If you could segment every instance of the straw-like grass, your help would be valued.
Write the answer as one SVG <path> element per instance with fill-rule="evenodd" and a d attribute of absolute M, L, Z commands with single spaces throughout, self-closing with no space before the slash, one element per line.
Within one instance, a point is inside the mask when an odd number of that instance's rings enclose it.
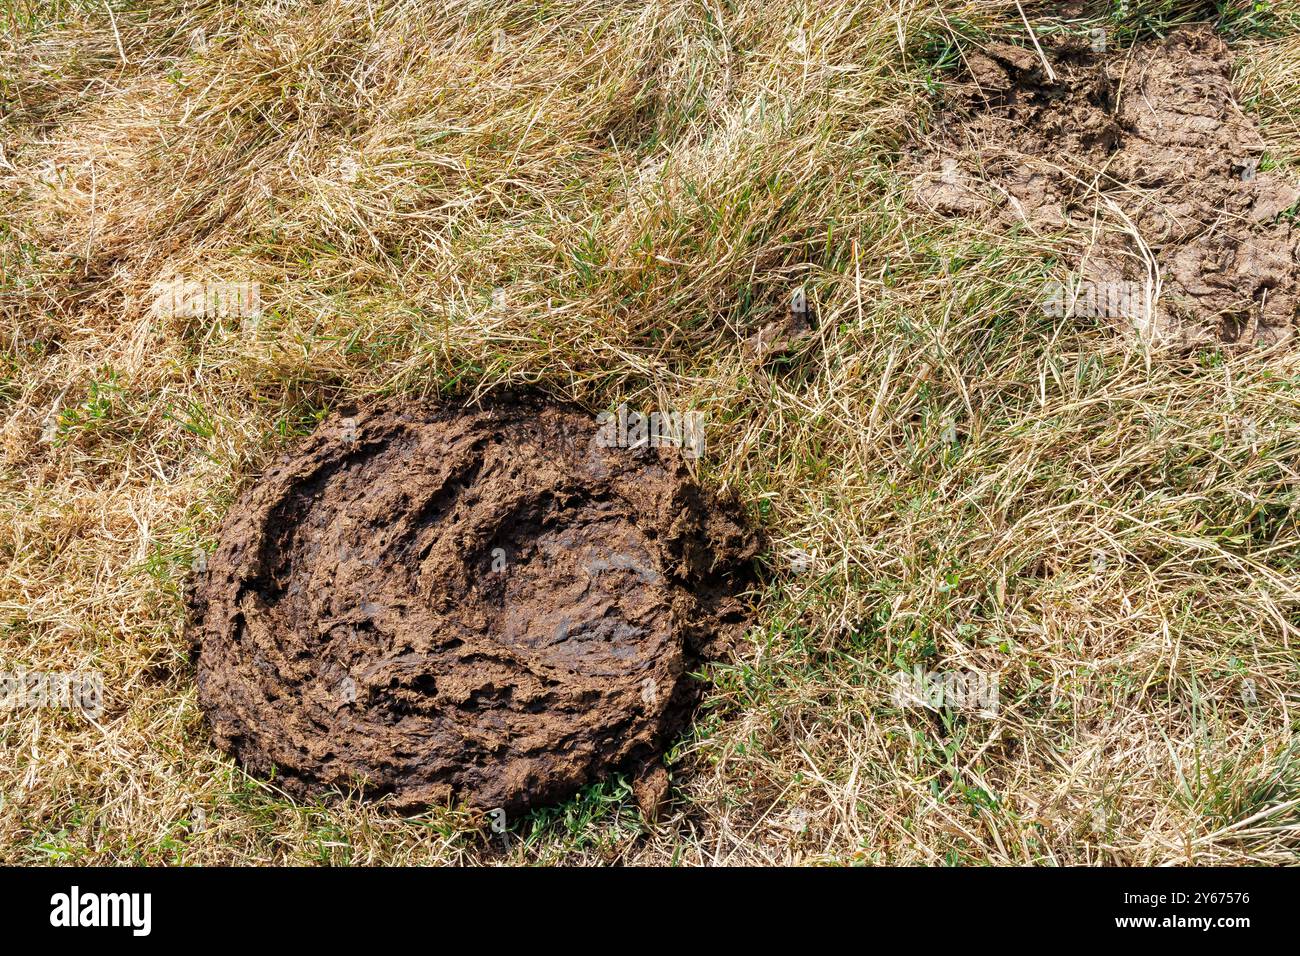
<path fill-rule="evenodd" d="M 1036 294 L 1071 238 L 992 234 L 962 219 L 939 224 L 908 209 L 899 155 L 923 136 L 961 53 L 995 36 L 1026 42 L 1019 4 L 994 0 L 668 0 L 230 2 L 10 0 L 0 21 L 0 670 L 102 671 L 106 706 L 97 720 L 49 709 L 0 710 L 0 862 L 433 863 L 437 862 L 1234 864 L 1294 862 L 1299 845 L 1300 352 L 1150 353 L 1103 323 L 1043 316 Z M 708 672 L 707 706 L 672 755 L 673 803 L 655 825 L 640 819 L 625 780 L 607 781 L 565 805 L 516 822 L 509 852 L 469 814 L 444 809 L 405 819 L 354 798 L 321 807 L 293 803 L 210 747 L 182 634 L 181 590 L 195 547 L 208 547 L 231 500 L 283 446 L 341 401 L 396 393 L 461 400 L 505 384 L 529 384 L 587 405 L 703 410 L 709 423 L 701 479 L 737 492 L 772 540 L 752 643 Z M 1218 18 L 1240 56 L 1240 99 L 1258 115 L 1277 164 L 1300 156 L 1300 50 L 1293 4 L 1133 3 L 1110 27 L 1140 37 L 1185 19 Z M 996 716 L 898 707 L 891 677 L 914 668 L 996 674 L 1002 695 Z M 171 317 L 153 308 L 158 283 L 173 279 L 260 283 L 260 319 Z M 740 343 L 777 316 L 804 286 L 818 329 L 784 368 L 756 373 Z"/>

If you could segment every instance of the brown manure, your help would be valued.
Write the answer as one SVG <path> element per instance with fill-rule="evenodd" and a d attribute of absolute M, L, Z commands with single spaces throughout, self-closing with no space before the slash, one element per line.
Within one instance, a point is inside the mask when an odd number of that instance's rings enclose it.
<path fill-rule="evenodd" d="M 741 598 L 757 543 L 733 512 L 693 483 L 677 449 L 605 447 L 593 415 L 533 398 L 510 397 L 470 411 L 404 404 L 330 419 L 251 487 L 227 516 L 216 549 L 189 594 L 189 630 L 197 655 L 199 701 L 220 747 L 298 796 L 354 786 L 404 809 L 451 802 L 512 812 L 562 799 L 610 771 L 626 769 L 646 781 L 641 791 L 663 794 L 662 749 L 689 719 L 699 691 L 688 671 L 734 638 L 747 619 Z"/>
<path fill-rule="evenodd" d="M 1234 99 L 1229 48 L 1207 28 L 1192 28 L 1128 50 L 1094 51 L 1088 44 L 1064 39 L 1045 45 L 1042 58 L 1033 50 L 997 42 L 967 56 L 969 80 L 959 86 L 956 102 L 920 155 L 905 166 L 917 177 L 913 203 L 942 216 L 976 216 L 998 232 L 1014 228 L 1078 238 L 1072 278 L 1045 297 L 1058 314 L 1107 319 L 1162 344 L 1185 348 L 1214 343 L 1275 344 L 1294 335 L 1300 279 L 1293 214 L 1300 188 L 1283 172 L 1259 169 L 1265 146 L 1254 122 Z"/>

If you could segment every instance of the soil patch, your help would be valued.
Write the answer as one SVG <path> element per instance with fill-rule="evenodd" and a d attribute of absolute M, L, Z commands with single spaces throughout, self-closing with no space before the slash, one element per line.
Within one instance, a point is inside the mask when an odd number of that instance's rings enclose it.
<path fill-rule="evenodd" d="M 1266 147 L 1253 120 L 1242 112 L 1233 96 L 1230 49 L 1207 28 L 1193 28 L 1126 50 L 1098 52 L 1085 40 L 1059 39 L 1043 46 L 1053 79 L 1036 50 L 998 43 L 967 55 L 968 81 L 958 86 L 956 101 L 909 172 L 917 176 L 914 203 L 939 214 L 983 217 L 996 229 L 1020 228 L 1079 237 L 1079 250 L 1063 307 L 1066 314 L 1109 318 L 1162 344 L 1186 347 L 1212 343 L 1272 344 L 1294 336 L 1300 280 L 1293 215 L 1300 189 L 1284 172 L 1260 169 Z"/>
<path fill-rule="evenodd" d="M 408 808 L 452 802 L 513 812 L 563 799 L 613 769 L 642 774 L 649 791 L 662 793 L 661 749 L 690 717 L 699 688 L 687 671 L 731 641 L 747 621 L 740 598 L 758 542 L 735 514 L 692 482 L 676 448 L 603 448 L 593 414 L 514 396 L 473 411 L 407 405 L 333 417 L 250 488 L 226 518 L 217 550 L 190 590 L 189 630 L 197 651 L 199 700 L 220 747 L 298 796 L 354 786 Z"/>

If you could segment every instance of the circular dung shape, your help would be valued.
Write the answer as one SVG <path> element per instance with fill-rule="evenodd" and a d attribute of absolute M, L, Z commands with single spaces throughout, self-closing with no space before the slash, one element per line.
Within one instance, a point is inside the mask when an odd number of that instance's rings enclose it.
<path fill-rule="evenodd" d="M 758 543 L 733 514 L 693 483 L 676 449 L 603 447 L 593 415 L 530 397 L 511 396 L 470 411 L 410 403 L 333 417 L 243 494 L 222 525 L 219 545 L 189 590 L 188 632 L 197 654 L 199 700 L 219 746 L 298 797 L 354 787 L 403 809 L 448 803 L 516 811 L 557 801 L 614 769 L 650 773 L 664 746 L 689 718 L 699 691 L 688 670 L 735 636 L 747 617 L 739 597 Z"/>

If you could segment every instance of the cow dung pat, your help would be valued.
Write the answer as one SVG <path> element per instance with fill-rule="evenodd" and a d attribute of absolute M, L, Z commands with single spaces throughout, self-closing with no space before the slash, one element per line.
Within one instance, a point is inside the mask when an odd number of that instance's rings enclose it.
<path fill-rule="evenodd" d="M 198 697 L 219 746 L 298 797 L 354 787 L 403 809 L 452 803 L 517 811 L 563 799 L 612 770 L 626 770 L 655 784 L 661 750 L 689 719 L 699 688 L 688 672 L 735 638 L 747 621 L 741 598 L 758 543 L 733 511 L 693 483 L 676 448 L 603 448 L 594 415 L 517 395 L 472 411 L 407 404 L 334 417 L 248 489 L 223 523 L 218 548 L 190 587 L 188 629 L 197 654 Z"/>
<path fill-rule="evenodd" d="M 913 204 L 934 214 L 981 219 L 992 232 L 1072 237 L 1070 290 L 1084 290 L 1082 297 L 1070 296 L 1062 311 L 1074 316 L 1112 319 L 1120 328 L 1165 346 L 1192 348 L 1230 343 L 1267 346 L 1294 339 L 1300 307 L 1300 231 L 1294 223 L 1300 185 L 1283 170 L 1262 168 L 1266 144 L 1253 119 L 1241 110 L 1233 93 L 1233 51 L 1206 27 L 1179 29 L 1160 42 L 1143 42 L 1128 50 L 1093 51 L 1084 38 L 1044 37 L 1044 57 L 1053 64 L 1050 78 L 1035 51 L 996 42 L 965 56 L 970 79 L 953 87 L 950 106 L 918 156 L 903 164 L 903 173 L 914 173 Z"/>

